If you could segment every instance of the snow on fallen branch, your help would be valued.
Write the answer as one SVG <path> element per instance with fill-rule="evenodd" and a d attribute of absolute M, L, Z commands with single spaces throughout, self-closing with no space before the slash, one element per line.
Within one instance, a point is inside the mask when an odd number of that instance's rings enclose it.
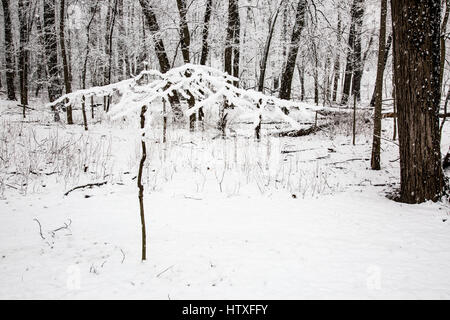
<path fill-rule="evenodd" d="M 76 91 L 65 95 L 46 106 L 54 108 L 63 103 L 70 105 L 80 103 L 83 97 L 87 98 L 93 96 L 110 96 L 115 94 L 121 99 L 111 107 L 111 119 L 116 119 L 140 112 L 142 105 L 147 105 L 150 111 L 154 108 L 152 102 L 168 101 L 175 91 L 184 99 L 195 98 L 195 105 L 184 112 L 188 116 L 202 109 L 212 111 L 220 110 L 224 106 L 224 102 L 232 106 L 231 110 L 226 110 L 226 113 L 231 113 L 235 116 L 251 119 L 256 128 L 263 117 L 270 120 L 280 120 L 287 123 L 295 130 L 300 130 L 301 126 L 298 121 L 282 111 L 294 107 L 308 114 L 304 116 L 312 117 L 320 108 L 302 105 L 298 105 L 294 102 L 283 100 L 252 90 L 245 90 L 231 85 L 237 79 L 221 71 L 210 67 L 190 64 L 186 64 L 180 67 L 172 69 L 163 74 L 155 70 L 141 72 L 137 77 L 106 86 Z"/>

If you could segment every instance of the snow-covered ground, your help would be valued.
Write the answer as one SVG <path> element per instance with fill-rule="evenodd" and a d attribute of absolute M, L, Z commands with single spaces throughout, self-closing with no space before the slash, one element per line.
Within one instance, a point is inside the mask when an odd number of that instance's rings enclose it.
<path fill-rule="evenodd" d="M 398 150 L 395 143 L 383 141 L 383 171 L 369 171 L 371 146 L 370 125 L 359 133 L 356 146 L 351 145 L 350 128 L 344 124 L 307 137 L 295 138 L 264 137 L 259 144 L 242 134 L 225 140 L 213 138 L 217 133 L 212 130 L 192 135 L 184 130 L 169 130 L 169 143 L 165 146 L 160 141 L 160 129 L 156 127 L 147 137 L 148 157 L 145 172 L 145 205 L 148 239 L 148 261 L 140 262 L 141 230 L 136 180 L 140 151 L 138 132 L 131 124 L 106 121 L 92 125 L 86 134 L 80 126 L 66 127 L 52 123 L 50 113 L 44 119 L 41 112 L 32 112 L 24 124 L 14 107 L 1 102 L 0 152 L 2 166 L 0 170 L 0 299 L 58 298 L 193 299 L 235 299 L 364 298 L 450 299 L 450 293 L 450 206 L 448 202 L 404 205 L 385 198 L 399 183 Z M 108 182 L 102 186 L 77 190 L 65 195 L 72 187 L 99 182 Z M 443 152 L 448 150 L 450 143 L 449 126 L 444 129 Z M 391 120 L 385 120 L 384 138 L 392 139 Z"/>

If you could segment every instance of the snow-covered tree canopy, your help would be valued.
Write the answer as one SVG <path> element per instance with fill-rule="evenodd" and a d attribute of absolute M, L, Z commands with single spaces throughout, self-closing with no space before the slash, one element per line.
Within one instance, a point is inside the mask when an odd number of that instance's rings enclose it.
<path fill-rule="evenodd" d="M 80 104 L 83 98 L 110 96 L 115 95 L 120 97 L 119 101 L 111 107 L 111 114 L 113 118 L 122 117 L 140 112 L 143 105 L 147 105 L 148 110 L 152 111 L 152 103 L 158 102 L 162 100 L 169 102 L 169 96 L 176 92 L 186 99 L 195 98 L 195 105 L 185 111 L 186 117 L 196 112 L 201 108 L 210 111 L 218 110 L 223 107 L 225 101 L 233 107 L 233 112 L 239 116 L 252 119 L 256 126 L 260 121 L 260 115 L 263 119 L 270 120 L 283 121 L 287 123 L 294 129 L 300 129 L 300 124 L 295 119 L 285 114 L 281 109 L 296 107 L 295 102 L 283 100 L 252 90 L 246 90 L 235 87 L 232 83 L 238 79 L 211 67 L 189 64 L 180 67 L 172 69 L 164 74 L 156 70 L 142 71 L 137 77 L 106 86 L 96 87 L 67 94 L 47 105 L 54 108 L 63 103 L 70 105 Z M 306 112 L 305 116 L 312 116 L 314 111 L 310 108 Z"/>

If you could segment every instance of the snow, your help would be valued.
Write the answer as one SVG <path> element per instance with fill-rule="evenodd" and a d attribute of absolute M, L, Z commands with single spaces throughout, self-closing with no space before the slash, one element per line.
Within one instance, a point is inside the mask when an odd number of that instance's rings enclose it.
<path fill-rule="evenodd" d="M 140 139 L 137 121 L 106 120 L 90 125 L 88 133 L 80 126 L 62 126 L 51 123 L 51 113 L 32 112 L 25 123 L 20 123 L 19 109 L 1 102 L 1 156 L 9 155 L 13 161 L 3 162 L 0 170 L 0 292 L 1 299 L 280 299 L 348 298 L 353 299 L 450 299 L 450 278 L 447 271 L 450 266 L 450 206 L 448 202 L 407 205 L 391 201 L 385 197 L 399 182 L 398 146 L 383 140 L 382 172 L 369 171 L 371 145 L 370 128 L 360 128 L 356 146 L 352 146 L 347 127 L 338 127 L 310 136 L 298 138 L 280 138 L 263 136 L 261 143 L 255 143 L 251 127 L 235 124 L 235 134 L 226 139 L 211 139 L 216 135 L 212 130 L 190 134 L 184 129 L 169 128 L 167 147 L 161 143 L 160 117 L 153 117 L 146 139 L 149 156 L 145 170 L 145 208 L 148 239 L 148 261 L 140 262 L 140 219 L 135 176 L 140 156 Z M 108 181 L 105 186 L 75 191 L 64 197 L 65 192 L 80 184 Z M 383 120 L 384 138 L 392 138 L 391 120 Z M 442 150 L 447 151 L 450 144 L 448 126 L 444 130 Z M 31 166 L 37 174 L 27 173 Z M 81 124 L 81 117 L 74 119 Z"/>

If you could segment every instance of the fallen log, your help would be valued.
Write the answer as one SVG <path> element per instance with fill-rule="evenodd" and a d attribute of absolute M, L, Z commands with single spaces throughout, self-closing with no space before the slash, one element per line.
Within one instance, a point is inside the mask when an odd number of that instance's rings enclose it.
<path fill-rule="evenodd" d="M 282 137 L 298 137 L 305 136 L 316 133 L 320 131 L 329 126 L 329 124 L 326 124 L 318 126 L 314 126 L 304 129 L 287 131 L 276 133 L 277 136 Z"/>

